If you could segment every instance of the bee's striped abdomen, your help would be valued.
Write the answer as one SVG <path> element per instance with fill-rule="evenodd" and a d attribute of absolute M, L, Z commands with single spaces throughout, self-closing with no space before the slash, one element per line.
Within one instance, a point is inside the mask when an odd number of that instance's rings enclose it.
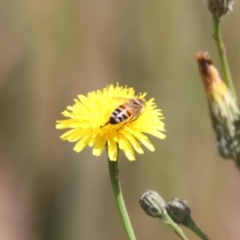
<path fill-rule="evenodd" d="M 129 118 L 131 116 L 131 112 L 126 108 L 125 109 L 124 105 L 122 105 L 120 106 L 114 110 L 115 111 L 111 114 L 109 122 L 111 124 L 117 124 L 122 122 Z"/>
<path fill-rule="evenodd" d="M 140 116 L 143 111 L 145 107 L 145 100 L 140 98 L 134 98 L 132 99 L 127 99 L 127 101 L 122 104 L 115 109 L 110 116 L 109 121 L 104 125 L 100 127 L 102 127 L 106 126 L 108 124 L 116 125 L 124 122 L 131 122 L 135 120 Z"/>

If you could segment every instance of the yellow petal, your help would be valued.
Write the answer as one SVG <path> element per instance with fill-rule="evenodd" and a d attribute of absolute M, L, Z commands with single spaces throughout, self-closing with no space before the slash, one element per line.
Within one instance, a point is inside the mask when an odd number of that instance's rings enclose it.
<path fill-rule="evenodd" d="M 155 151 L 155 148 L 154 147 L 146 136 L 139 132 L 132 129 L 131 131 L 130 129 L 131 134 L 136 138 L 146 147 L 151 151 Z"/>
<path fill-rule="evenodd" d="M 117 159 L 118 154 L 118 150 L 116 142 L 111 138 L 110 137 L 107 139 L 108 145 L 108 150 L 107 148 L 109 159 L 109 160 L 116 161 Z"/>
<path fill-rule="evenodd" d="M 78 142 L 75 146 L 74 149 L 74 151 L 79 152 L 83 150 L 89 143 L 89 141 L 90 141 L 92 137 L 91 135 L 88 135 L 86 136 L 80 140 Z"/>
<path fill-rule="evenodd" d="M 95 143 L 93 149 L 93 155 L 98 156 L 100 156 L 104 149 L 106 144 L 106 139 L 104 138 L 98 138 L 98 139 Z"/>
<path fill-rule="evenodd" d="M 156 137 L 161 139 L 165 139 L 166 137 L 166 135 L 161 132 L 157 131 L 159 130 L 153 129 L 149 129 L 149 131 L 144 131 L 144 132 L 152 135 Z"/>
<path fill-rule="evenodd" d="M 119 148 L 123 150 L 126 156 L 130 161 L 134 161 L 135 159 L 135 155 L 132 147 L 128 140 L 123 138 L 120 138 L 119 141 Z"/>
<path fill-rule="evenodd" d="M 76 141 L 81 138 L 91 133 L 91 130 L 89 129 L 73 129 L 67 132 L 62 135 L 61 134 L 61 139 L 70 141 L 71 142 Z"/>
<path fill-rule="evenodd" d="M 122 137 L 124 136 L 127 140 L 128 139 L 131 144 L 134 148 L 139 154 L 143 154 L 144 152 L 142 148 L 141 147 L 138 142 L 132 135 L 125 132 Z"/>
<path fill-rule="evenodd" d="M 78 97 L 85 107 L 89 109 L 88 107 L 91 106 L 91 103 L 88 98 L 83 95 L 78 95 Z"/>

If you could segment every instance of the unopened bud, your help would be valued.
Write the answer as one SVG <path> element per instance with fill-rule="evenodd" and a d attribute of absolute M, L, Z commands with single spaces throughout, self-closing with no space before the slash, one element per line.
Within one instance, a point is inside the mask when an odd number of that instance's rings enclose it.
<path fill-rule="evenodd" d="M 146 213 L 148 215 L 152 217 L 157 217 L 161 218 L 165 210 L 166 212 L 166 204 L 165 202 L 159 194 L 155 191 L 149 190 L 141 195 L 139 199 L 139 202 L 142 208 Z"/>
<path fill-rule="evenodd" d="M 233 10 L 233 8 L 234 0 L 207 0 L 207 3 L 209 11 L 216 17 L 219 18 L 223 15 L 228 13 Z"/>
<path fill-rule="evenodd" d="M 189 221 L 192 221 L 191 216 L 191 212 L 189 208 L 184 201 L 179 200 L 181 199 L 175 198 L 171 200 L 167 203 L 167 204 L 166 208 L 169 215 L 175 223 L 180 224 L 186 225 Z"/>
<path fill-rule="evenodd" d="M 177 198 L 174 198 L 168 202 L 166 207 L 168 214 L 175 223 L 185 225 L 183 226 L 187 227 L 197 234 L 201 239 L 206 240 L 210 240 L 210 239 L 195 223 L 192 219 L 191 217 L 191 213 L 190 209 L 185 202 Z"/>

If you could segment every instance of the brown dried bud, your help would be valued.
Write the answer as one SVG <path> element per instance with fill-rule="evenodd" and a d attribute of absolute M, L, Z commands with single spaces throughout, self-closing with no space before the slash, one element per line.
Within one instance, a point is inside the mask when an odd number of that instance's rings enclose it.
<path fill-rule="evenodd" d="M 208 53 L 206 52 L 198 52 L 195 56 L 198 63 L 199 71 L 205 90 L 208 102 L 212 124 L 215 131 L 217 137 L 218 147 L 219 152 L 222 157 L 235 160 L 236 162 L 240 162 L 240 111 L 238 105 L 231 92 L 226 85 L 222 80 L 217 69 L 213 64 Z"/>
<path fill-rule="evenodd" d="M 232 95 L 231 91 L 227 87 L 225 83 L 222 80 L 217 69 L 213 64 L 207 52 L 198 52 L 195 56 L 198 63 L 199 71 L 201 77 L 205 88 L 205 92 L 207 96 L 210 106 L 210 110 L 220 123 L 225 121 L 229 122 L 233 122 L 239 119 L 240 115 L 240 111 L 236 102 Z"/>

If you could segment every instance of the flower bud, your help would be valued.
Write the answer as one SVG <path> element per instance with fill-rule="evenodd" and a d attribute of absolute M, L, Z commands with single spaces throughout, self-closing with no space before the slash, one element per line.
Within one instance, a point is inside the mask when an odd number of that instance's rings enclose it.
<path fill-rule="evenodd" d="M 219 18 L 223 15 L 228 13 L 233 10 L 233 6 L 234 2 L 233 0 L 207 0 L 207 3 L 209 11 L 216 17 Z"/>
<path fill-rule="evenodd" d="M 195 223 L 191 217 L 191 213 L 190 209 L 185 202 L 177 198 L 174 198 L 167 203 L 166 209 L 168 214 L 171 218 L 176 224 L 181 224 L 190 229 L 194 232 L 202 239 L 206 240 L 210 240 L 210 239 Z"/>
<path fill-rule="evenodd" d="M 139 202 L 142 208 L 146 213 L 148 215 L 152 217 L 157 217 L 161 218 L 165 210 L 166 212 L 165 206 L 166 208 L 166 204 L 165 202 L 159 194 L 155 191 L 149 190 L 141 195 L 139 199 Z"/>
<path fill-rule="evenodd" d="M 196 59 L 198 63 L 199 71 L 204 86 L 210 112 L 211 121 L 212 121 L 213 128 L 216 134 L 218 146 L 218 150 L 220 154 L 223 158 L 232 159 L 237 162 L 240 162 L 240 111 L 238 105 L 231 92 L 226 85 L 222 80 L 217 69 L 213 64 L 207 52 L 198 52 L 196 55 Z"/>
<path fill-rule="evenodd" d="M 171 200 L 167 203 L 167 204 L 166 208 L 169 215 L 175 223 L 180 224 L 186 225 L 189 221 L 192 221 L 191 216 L 191 212 L 189 208 L 184 201 L 179 200 L 181 199 L 175 198 Z"/>

